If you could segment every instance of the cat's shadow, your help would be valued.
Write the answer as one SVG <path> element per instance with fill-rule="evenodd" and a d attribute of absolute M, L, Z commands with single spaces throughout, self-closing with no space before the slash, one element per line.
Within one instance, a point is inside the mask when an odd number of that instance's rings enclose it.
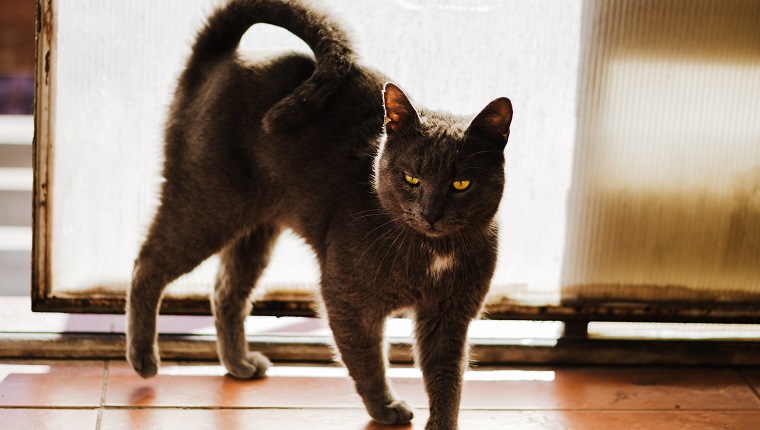
<path fill-rule="evenodd" d="M 156 393 L 154 388 L 149 386 L 144 386 L 136 389 L 129 394 L 129 399 L 128 401 L 129 405 L 143 404 L 152 402 L 156 398 Z"/>

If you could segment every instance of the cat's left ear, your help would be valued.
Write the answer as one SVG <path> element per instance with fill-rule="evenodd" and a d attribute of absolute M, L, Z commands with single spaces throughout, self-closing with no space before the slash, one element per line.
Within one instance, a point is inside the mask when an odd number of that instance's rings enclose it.
<path fill-rule="evenodd" d="M 512 120 L 513 112 L 511 101 L 507 98 L 502 97 L 491 102 L 477 115 L 468 128 L 468 131 L 474 131 L 493 136 L 500 136 L 503 140 L 503 145 L 506 145 L 509 136 L 510 126 Z"/>
<path fill-rule="evenodd" d="M 418 113 L 402 90 L 392 83 L 387 83 L 384 89 L 385 123 L 386 131 L 393 133 L 415 126 L 419 123 L 419 118 Z"/>

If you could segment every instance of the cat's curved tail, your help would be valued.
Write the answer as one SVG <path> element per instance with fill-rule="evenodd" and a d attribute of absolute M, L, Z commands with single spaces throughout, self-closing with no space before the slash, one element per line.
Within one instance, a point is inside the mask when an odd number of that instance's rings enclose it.
<path fill-rule="evenodd" d="M 284 28 L 305 41 L 313 51 L 317 63 L 314 72 L 291 93 L 273 106 L 264 116 L 263 125 L 269 131 L 283 130 L 306 123 L 324 104 L 355 64 L 355 58 L 349 38 L 336 22 L 318 9 L 301 1 L 289 0 L 229 0 L 209 17 L 205 26 L 198 34 L 183 78 L 189 81 L 203 77 L 205 66 L 233 54 L 246 30 L 256 23 L 265 23 Z"/>

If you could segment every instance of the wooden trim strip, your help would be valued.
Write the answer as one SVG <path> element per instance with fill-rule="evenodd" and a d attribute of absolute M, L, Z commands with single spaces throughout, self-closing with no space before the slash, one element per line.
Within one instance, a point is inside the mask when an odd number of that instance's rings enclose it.
<path fill-rule="evenodd" d="M 760 341 L 684 341 L 612 340 L 589 339 L 583 340 L 561 340 L 557 341 L 539 340 L 533 345 L 478 342 L 472 345 L 472 356 L 478 365 L 504 364 L 517 365 L 610 365 L 707 366 L 760 366 Z M 0 334 L 0 359 L 124 359 L 124 336 L 120 334 Z M 275 362 L 312 362 L 325 363 L 333 361 L 333 351 L 327 339 L 308 337 L 271 337 L 258 337 L 249 344 L 250 348 L 263 353 Z M 169 336 L 163 335 L 158 338 L 163 360 L 186 360 L 217 361 L 214 336 Z M 391 362 L 400 364 L 412 362 L 411 346 L 405 342 L 396 342 L 391 344 L 389 355 Z"/>
<path fill-rule="evenodd" d="M 586 322 L 593 321 L 626 322 L 728 323 L 733 324 L 760 324 L 760 305 L 744 303 L 682 303 L 570 302 L 554 305 L 537 306 L 501 302 L 487 305 L 483 317 L 489 319 Z M 72 297 L 68 298 L 46 297 L 38 298 L 32 302 L 32 310 L 40 312 L 58 312 L 124 314 L 125 299 L 120 297 Z M 255 302 L 252 314 L 262 316 L 289 316 L 312 317 L 319 316 L 316 305 L 306 298 L 299 300 L 289 297 L 285 299 L 274 298 Z M 210 307 L 208 299 L 196 297 L 190 298 L 167 298 L 162 302 L 161 313 L 167 315 L 210 315 Z"/>

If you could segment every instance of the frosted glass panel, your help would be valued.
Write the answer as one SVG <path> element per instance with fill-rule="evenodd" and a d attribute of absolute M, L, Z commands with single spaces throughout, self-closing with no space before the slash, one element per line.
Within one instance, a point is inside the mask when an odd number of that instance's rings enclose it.
<path fill-rule="evenodd" d="M 580 94 L 581 110 L 569 220 L 563 294 L 566 299 L 725 301 L 740 301 L 760 298 L 760 102 L 760 5 L 757 1 L 588 1 L 583 22 L 596 23 L 584 30 L 584 53 Z"/>
<path fill-rule="evenodd" d="M 558 299 L 564 247 L 566 194 L 570 184 L 575 124 L 582 5 L 580 1 L 454 0 L 326 1 L 355 27 L 359 50 L 367 63 L 387 73 L 421 105 L 463 113 L 475 113 L 496 97 L 511 97 L 516 111 L 507 152 L 507 190 L 501 209 L 501 247 L 494 291 L 522 301 L 549 302 Z M 70 0 L 55 2 L 57 62 L 54 66 L 56 83 L 51 166 L 54 178 L 50 185 L 51 292 L 60 296 L 99 293 L 122 294 L 128 287 L 133 261 L 156 207 L 162 161 L 162 126 L 175 82 L 197 30 L 215 2 L 210 0 Z M 291 234 L 282 239 L 263 281 L 269 292 L 284 289 L 295 293 L 315 287 L 319 276 L 311 252 Z M 283 31 L 263 26 L 246 34 L 243 49 L 305 49 L 303 44 Z M 216 263 L 213 258 L 169 287 L 172 295 L 206 294 L 211 289 Z"/>

